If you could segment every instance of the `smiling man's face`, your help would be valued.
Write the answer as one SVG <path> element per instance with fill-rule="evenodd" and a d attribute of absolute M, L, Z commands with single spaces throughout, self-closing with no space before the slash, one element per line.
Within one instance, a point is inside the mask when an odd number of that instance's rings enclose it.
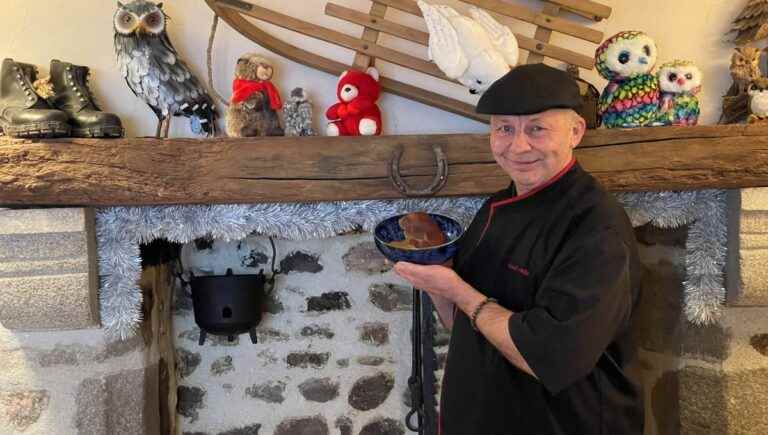
<path fill-rule="evenodd" d="M 491 116 L 491 149 L 496 161 L 509 175 L 515 184 L 519 196 L 550 180 L 570 162 L 573 156 L 573 149 L 580 143 L 586 128 L 585 121 L 571 109 L 552 109 L 538 114 L 517 116 L 495 115 Z"/>

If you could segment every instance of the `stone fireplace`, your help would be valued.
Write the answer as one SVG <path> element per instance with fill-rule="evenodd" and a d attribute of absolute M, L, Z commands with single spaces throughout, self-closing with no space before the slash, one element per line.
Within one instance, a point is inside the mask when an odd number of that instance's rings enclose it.
<path fill-rule="evenodd" d="M 266 236 L 249 235 L 239 240 L 199 239 L 180 248 L 182 269 L 177 266 L 148 267 L 143 271 L 144 304 L 142 329 L 123 341 L 101 330 L 94 272 L 97 261 L 93 212 L 86 209 L 3 210 L 0 256 L 2 373 L 0 379 L 0 433 L 154 434 L 174 420 L 179 434 L 405 434 L 403 419 L 408 410 L 407 378 L 410 370 L 410 290 L 376 251 L 369 232 L 359 231 L 308 241 L 276 240 L 276 266 L 281 271 L 259 330 L 259 344 L 251 344 L 246 335 L 232 343 L 213 337 L 200 347 L 188 290 L 183 284 L 191 270 L 196 274 L 220 274 L 230 267 L 237 273 L 269 272 L 272 251 Z M 727 302 L 717 323 L 702 328 L 687 322 L 683 306 L 687 228 L 660 230 L 646 224 L 635 229 L 646 271 L 641 306 L 636 318 L 635 334 L 639 342 L 647 408 L 647 434 L 743 434 L 768 432 L 768 380 L 768 274 L 765 260 L 768 255 L 768 189 L 749 189 L 729 192 L 729 258 L 727 270 Z M 446 331 L 432 335 L 439 379 L 447 345 Z M 167 364 L 163 339 L 171 343 L 177 361 Z M 166 390 L 169 366 L 174 374 L 177 395 Z M 167 412 L 169 397 L 176 397 L 176 416 Z M 152 294 L 158 287 L 168 294 L 167 301 Z M 173 316 L 171 324 L 164 324 L 157 313 Z"/>

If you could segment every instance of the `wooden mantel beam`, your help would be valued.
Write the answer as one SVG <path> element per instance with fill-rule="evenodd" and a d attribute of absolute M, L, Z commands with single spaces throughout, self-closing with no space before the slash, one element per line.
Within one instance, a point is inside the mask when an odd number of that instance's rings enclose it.
<path fill-rule="evenodd" d="M 400 146 L 404 149 L 401 171 L 406 181 L 414 187 L 430 185 L 435 170 L 431 145 L 441 145 L 449 161 L 449 180 L 438 196 L 467 196 L 488 194 L 506 186 L 510 180 L 495 163 L 489 149 L 487 135 L 456 134 L 411 136 L 218 139 L 204 140 L 182 139 L 161 140 L 141 138 L 115 140 L 65 139 L 28 142 L 5 139 L 0 142 L 0 205 L 80 205 L 84 206 L 221 203 L 291 202 L 401 198 L 388 177 L 389 161 Z M 576 153 L 582 165 L 612 191 L 677 190 L 768 186 L 768 127 L 735 125 L 730 126 L 672 127 L 590 131 Z"/>

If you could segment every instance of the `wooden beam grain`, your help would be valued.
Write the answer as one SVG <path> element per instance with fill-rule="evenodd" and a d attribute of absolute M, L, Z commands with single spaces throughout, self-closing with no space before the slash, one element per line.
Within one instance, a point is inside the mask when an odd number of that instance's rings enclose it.
<path fill-rule="evenodd" d="M 204 140 L 183 139 L 161 140 L 139 138 L 118 140 L 64 139 L 33 142 L 3 140 L 0 144 L 0 205 L 80 205 L 85 206 L 220 203 L 292 202 L 400 198 L 388 177 L 387 166 L 395 151 L 403 146 L 402 172 L 407 182 L 417 187 L 428 185 L 433 175 L 434 162 L 431 145 L 440 145 L 449 159 L 449 180 L 438 196 L 467 196 L 488 194 L 506 186 L 510 179 L 496 164 L 489 150 L 487 135 L 455 134 L 409 136 L 218 139 Z M 712 188 L 768 187 L 768 128 L 756 126 L 707 126 L 703 127 L 667 127 L 626 130 L 591 130 L 576 153 L 582 165 L 613 191 L 676 190 Z"/>

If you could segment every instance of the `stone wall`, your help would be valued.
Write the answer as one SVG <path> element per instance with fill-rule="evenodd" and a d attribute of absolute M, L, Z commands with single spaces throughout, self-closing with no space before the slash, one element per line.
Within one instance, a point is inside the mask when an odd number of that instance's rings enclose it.
<path fill-rule="evenodd" d="M 189 434 L 269 434 L 286 435 L 339 433 L 343 434 L 394 435 L 406 433 L 403 418 L 408 411 L 407 379 L 410 373 L 411 290 L 394 273 L 376 249 L 369 234 L 350 234 L 329 239 L 300 242 L 276 240 L 277 266 L 284 274 L 279 275 L 275 292 L 268 305 L 268 312 L 258 329 L 259 344 L 252 344 L 246 333 L 230 344 L 225 338 L 210 337 L 202 347 L 198 345 L 199 330 L 195 324 L 188 291 L 179 286 L 176 297 L 174 327 L 181 371 L 179 412 L 183 432 Z M 229 267 L 236 273 L 255 273 L 262 268 L 268 274 L 272 253 L 268 238 L 250 237 L 241 241 L 201 241 L 183 246 L 182 257 L 185 269 L 199 274 L 223 274 Z"/>
<path fill-rule="evenodd" d="M 643 284 L 643 297 L 634 330 L 641 346 L 640 359 L 646 398 L 646 435 L 763 434 L 768 432 L 768 296 L 766 273 L 768 263 L 760 260 L 768 250 L 768 189 L 749 189 L 742 192 L 732 192 L 732 203 L 729 242 L 728 301 L 721 318 L 714 326 L 698 327 L 687 322 L 681 308 L 684 271 L 686 230 L 664 231 L 644 227 L 637 230 L 646 275 Z"/>
<path fill-rule="evenodd" d="M 259 331 L 260 343 L 253 345 L 245 335 L 233 343 L 211 337 L 204 346 L 198 346 L 189 293 L 180 285 L 175 289 L 174 324 L 180 379 L 178 412 L 183 433 L 200 435 L 293 434 L 391 435 L 407 433 L 402 421 L 409 408 L 406 381 L 410 373 L 410 290 L 376 251 L 368 234 L 350 234 L 329 239 L 304 242 L 277 241 L 277 266 L 283 271 Z M 0 434 L 158 434 L 158 368 L 156 356 L 139 336 L 123 342 L 113 342 L 99 329 L 66 330 L 95 323 L 91 276 L 66 291 L 80 296 L 60 306 L 70 324 L 53 319 L 33 322 L 18 313 L 26 309 L 17 272 L 47 278 L 39 264 L 80 264 L 72 273 L 89 274 L 87 212 L 19 210 L 3 216 L 7 222 L 0 237 L 0 290 L 6 302 L 0 320 L 14 327 L 55 330 L 24 332 L 0 328 Z M 646 396 L 647 435 L 705 434 L 768 434 L 768 297 L 765 261 L 768 250 L 768 193 L 752 189 L 732 194 L 728 302 L 717 325 L 697 328 L 686 321 L 681 307 L 687 230 L 663 231 L 646 226 L 636 230 L 646 271 L 634 332 L 640 344 L 640 365 Z M 251 237 L 240 242 L 202 241 L 184 246 L 182 260 L 195 274 L 219 274 L 231 267 L 237 274 L 268 270 L 272 254 L 267 238 Z M 448 338 L 444 332 L 437 337 L 437 361 L 443 364 Z M 46 241 L 71 238 L 78 240 L 77 251 L 58 242 L 43 250 Z M 26 252 L 9 248 L 24 243 L 39 257 L 19 259 Z M 43 312 L 55 312 L 57 298 L 48 298 Z M 41 238 L 34 237 L 33 225 L 40 225 Z M 21 307 L 21 311 L 10 310 L 11 303 Z"/>
<path fill-rule="evenodd" d="M 147 358 L 147 350 L 140 335 L 123 342 L 110 341 L 100 329 L 69 331 L 19 333 L 0 327 L 0 430 L 1 434 L 48 435 L 102 435 L 107 434 L 154 435 L 158 433 L 158 381 L 157 364 Z"/>
<path fill-rule="evenodd" d="M 98 326 L 97 280 L 93 211 L 86 209 L 0 209 L 0 346 L 0 433 L 33 435 L 68 434 L 86 435 L 107 434 L 158 434 L 158 367 L 140 335 L 125 341 L 111 341 Z"/>
<path fill-rule="evenodd" d="M 370 235 L 362 234 L 306 243 L 278 241 L 278 257 L 291 273 L 279 279 L 278 293 L 261 328 L 262 343 L 253 346 L 244 335 L 237 347 L 220 340 L 198 348 L 189 297 L 179 292 L 176 321 L 178 349 L 186 368 L 181 392 L 190 399 L 180 411 L 186 433 L 371 434 L 406 433 L 401 420 L 407 411 L 405 382 L 409 372 L 410 350 L 408 342 L 410 297 L 408 289 L 388 268 L 370 243 Z M 686 229 L 662 230 L 646 226 L 636 229 L 644 269 L 643 292 L 633 332 L 640 345 L 639 365 L 646 401 L 646 435 L 709 434 L 747 434 L 768 433 L 768 377 L 768 303 L 730 302 L 718 324 L 702 328 L 688 323 L 682 309 Z M 186 266 L 208 273 L 220 273 L 234 265 L 237 272 L 252 272 L 266 267 L 271 254 L 267 239 L 254 238 L 241 242 L 187 245 L 183 252 Z M 444 332 L 438 335 L 438 361 L 443 364 L 448 338 Z M 381 422 L 386 429 L 369 429 L 371 423 Z M 369 382 L 370 388 L 355 388 L 362 382 Z M 764 288 L 741 291 L 754 295 Z M 763 273 L 764 265 L 751 273 Z"/>

